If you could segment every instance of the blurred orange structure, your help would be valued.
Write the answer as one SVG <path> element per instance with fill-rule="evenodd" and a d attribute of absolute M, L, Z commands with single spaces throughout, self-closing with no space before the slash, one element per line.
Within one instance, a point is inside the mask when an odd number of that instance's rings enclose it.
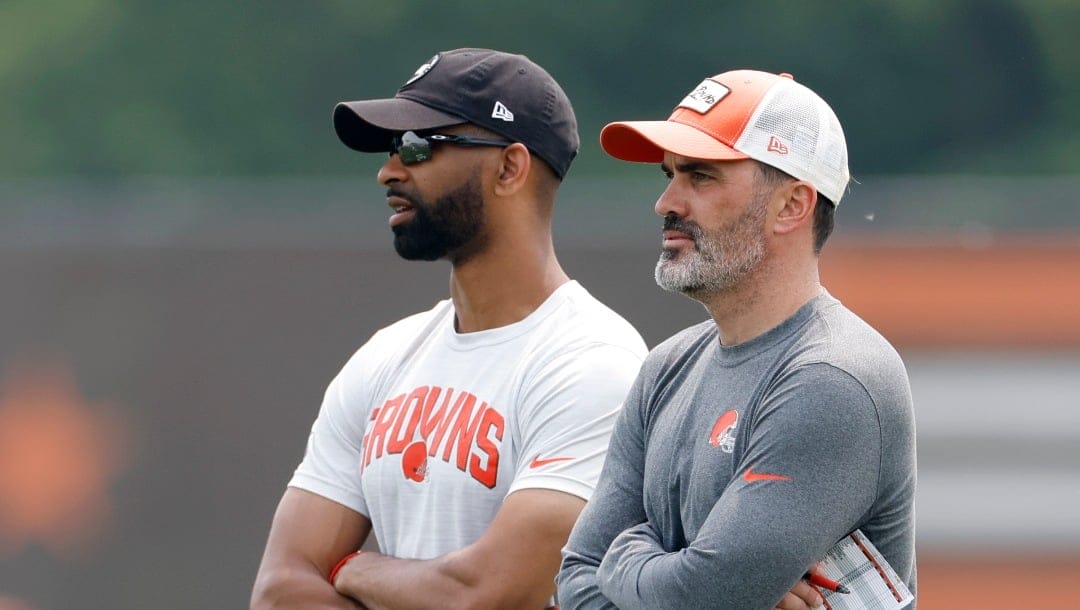
<path fill-rule="evenodd" d="M 874 325 L 897 346 L 963 348 L 982 347 L 1080 348 L 1080 244 L 1062 240 L 1009 238 L 1006 242 L 985 246 L 967 246 L 956 244 L 924 244 L 919 239 L 881 243 L 842 241 L 829 244 L 822 253 L 822 281 L 835 296 Z"/>
<path fill-rule="evenodd" d="M 0 595 L 0 610 L 32 610 L 32 607 L 27 603 L 17 599 Z"/>
<path fill-rule="evenodd" d="M 40 543 L 58 556 L 78 549 L 100 531 L 110 513 L 109 486 L 121 467 L 123 430 L 109 409 L 89 404 L 79 396 L 71 371 L 58 364 L 42 365 L 21 364 L 9 369 L 0 384 L 0 551 L 18 551 L 27 544 Z"/>
<path fill-rule="evenodd" d="M 1003 557 L 980 558 L 936 556 L 926 557 L 920 556 L 918 562 L 918 610 L 951 610 L 985 608 L 1031 609 L 1035 610 L 1075 607 L 1077 577 L 1080 573 L 1080 556 Z"/>

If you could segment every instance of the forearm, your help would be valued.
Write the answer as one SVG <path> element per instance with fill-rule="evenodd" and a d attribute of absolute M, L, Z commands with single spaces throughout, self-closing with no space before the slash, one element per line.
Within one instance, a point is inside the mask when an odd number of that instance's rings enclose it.
<path fill-rule="evenodd" d="M 320 608 L 354 610 L 361 607 L 337 592 L 326 577 L 339 557 L 362 545 L 370 530 L 370 523 L 365 517 L 336 502 L 297 488 L 288 488 L 277 509 L 253 589 L 251 601 L 251 609 L 306 608 Z"/>
<path fill-rule="evenodd" d="M 450 555 L 427 560 L 403 559 L 372 552 L 365 552 L 352 559 L 342 567 L 335 580 L 335 586 L 338 592 L 362 603 L 364 607 L 373 610 L 399 608 L 432 609 L 456 606 L 472 607 L 482 595 L 480 583 L 455 568 Z"/>
<path fill-rule="evenodd" d="M 359 610 L 364 608 L 353 600 L 338 593 L 325 577 L 312 566 L 308 569 L 296 568 L 278 569 L 259 574 L 255 584 L 250 606 L 252 610 L 287 610 L 296 609 Z"/>
<path fill-rule="evenodd" d="M 738 550 L 725 545 L 717 547 L 692 545 L 674 552 L 664 551 L 649 524 L 642 524 L 623 533 L 614 540 L 598 571 L 601 592 L 621 609 L 626 610 L 666 607 L 693 608 L 706 607 L 727 610 L 773 607 L 798 577 L 793 576 L 788 583 L 781 574 L 786 572 L 784 559 L 764 548 L 745 548 Z"/>
<path fill-rule="evenodd" d="M 632 527 L 615 537 L 595 573 L 600 593 L 614 605 L 625 610 L 637 608 L 674 607 L 702 607 L 702 603 L 691 603 L 694 592 L 687 585 L 691 574 L 682 570 L 693 569 L 688 565 L 679 565 L 678 557 L 680 552 L 666 553 L 661 546 L 658 538 L 649 524 L 645 523 Z M 719 600 L 709 599 L 704 605 L 712 606 Z"/>
<path fill-rule="evenodd" d="M 601 593 L 597 573 L 599 566 L 599 561 L 574 552 L 568 552 L 565 557 L 558 577 L 559 603 L 562 608 L 588 610 L 614 609 L 615 605 Z"/>
<path fill-rule="evenodd" d="M 574 610 L 612 609 L 616 607 L 615 600 L 607 597 L 601 586 L 602 578 L 600 571 L 604 563 L 609 546 L 619 534 L 622 527 L 627 527 L 643 518 L 634 511 L 627 515 L 621 508 L 628 504 L 618 500 L 610 491 L 617 486 L 606 486 L 586 507 L 574 528 L 563 552 L 563 559 L 557 579 L 558 585 L 558 600 L 561 607 Z"/>

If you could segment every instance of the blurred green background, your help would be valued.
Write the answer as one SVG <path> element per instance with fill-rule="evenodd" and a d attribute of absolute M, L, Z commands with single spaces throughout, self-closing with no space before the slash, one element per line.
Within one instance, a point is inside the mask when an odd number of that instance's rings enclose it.
<path fill-rule="evenodd" d="M 575 103 L 586 145 L 574 174 L 617 171 L 598 154 L 594 134 L 613 117 L 661 117 L 705 75 L 740 66 L 790 72 L 828 98 L 847 128 L 854 176 L 885 173 L 1003 173 L 1013 175 L 1075 173 L 1080 167 L 1080 91 L 1076 43 L 1080 9 L 1069 0 L 923 0 L 806 2 L 767 0 L 751 3 L 681 2 L 677 7 L 642 0 L 524 3 L 480 1 L 466 3 L 329 1 L 306 3 L 241 1 L 172 3 L 131 0 L 8 0 L 0 5 L 0 116 L 4 117 L 0 175 L 10 178 L 67 175 L 119 178 L 131 175 L 233 176 L 350 174 L 354 166 L 325 127 L 333 101 L 391 93 L 435 50 L 479 45 L 525 53 L 556 75 Z"/>
<path fill-rule="evenodd" d="M 577 111 L 583 144 L 556 207 L 556 242 L 567 271 L 638 326 L 650 345 L 705 316 L 699 306 L 656 289 L 651 278 L 658 240 L 652 202 L 663 186 L 658 170 L 613 161 L 599 151 L 598 130 L 610 120 L 665 118 L 676 101 L 709 74 L 745 67 L 790 72 L 831 102 L 846 130 L 854 183 L 840 208 L 836 243 L 854 245 L 944 246 L 971 255 L 1003 251 L 1019 242 L 1058 261 L 1073 260 L 1080 245 L 1080 208 L 1073 200 L 1080 183 L 1080 3 L 1070 0 L 912 0 L 661 4 L 642 0 L 555 2 L 192 1 L 2 0 L 0 12 L 0 610 L 71 608 L 243 608 L 276 502 L 300 456 L 326 382 L 373 330 L 446 296 L 446 266 L 399 262 L 391 250 L 382 191 L 373 178 L 383 156 L 354 154 L 339 143 L 330 124 L 331 109 L 340 100 L 390 96 L 435 51 L 474 45 L 523 53 L 548 69 L 565 88 Z M 1080 501 L 1080 345 L 1073 315 L 1050 349 L 1038 341 L 957 342 L 928 336 L 898 345 L 912 373 L 920 426 L 920 554 L 944 559 L 919 572 L 932 586 L 935 568 L 1014 552 L 1068 566 L 1080 565 L 1080 527 L 1070 513 Z M 1080 270 L 1065 264 L 1030 299 L 1054 310 L 1076 310 Z M 993 288 L 1007 294 L 1023 270 L 990 268 Z M 913 315 L 934 324 L 936 294 L 927 289 Z M 1027 308 L 1019 305 L 989 323 L 1023 324 Z M 886 285 L 896 279 L 884 273 L 859 277 Z"/>

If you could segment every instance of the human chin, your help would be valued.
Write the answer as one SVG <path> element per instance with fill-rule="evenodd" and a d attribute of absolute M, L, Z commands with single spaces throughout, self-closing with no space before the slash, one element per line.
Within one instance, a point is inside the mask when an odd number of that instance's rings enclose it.
<path fill-rule="evenodd" d="M 394 247 L 399 256 L 407 260 L 415 260 L 432 261 L 437 260 L 445 256 L 448 250 L 445 237 L 422 207 L 417 206 L 413 208 L 414 213 L 412 218 L 391 227 L 394 234 Z"/>
<path fill-rule="evenodd" d="M 422 260 L 431 261 L 449 257 L 454 261 L 468 256 L 475 251 L 483 248 L 485 241 L 483 234 L 484 221 L 482 196 L 477 178 L 473 177 L 456 189 L 444 194 L 430 204 L 418 198 L 413 199 L 414 217 L 392 227 L 395 235 L 394 246 L 399 255 L 408 260 Z"/>
<path fill-rule="evenodd" d="M 697 251 L 685 251 L 681 252 L 670 249 L 664 249 L 657 263 L 654 274 L 654 278 L 658 286 L 667 291 L 682 293 L 695 293 L 704 288 L 700 256 Z"/>

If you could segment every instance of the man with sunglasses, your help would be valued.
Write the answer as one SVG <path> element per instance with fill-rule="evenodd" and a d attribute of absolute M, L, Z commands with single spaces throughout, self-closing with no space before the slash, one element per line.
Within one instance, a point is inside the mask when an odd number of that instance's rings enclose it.
<path fill-rule="evenodd" d="M 252 608 L 442 608 L 447 607 L 540 608 L 551 604 L 560 550 L 598 478 L 613 421 L 647 349 L 632 326 L 567 277 L 556 258 L 551 239 L 551 217 L 557 189 L 578 150 L 577 123 L 568 98 L 549 74 L 525 57 L 481 49 L 460 49 L 438 54 L 418 69 L 393 98 L 347 102 L 334 109 L 334 126 L 344 144 L 359 151 L 390 153 L 376 179 L 386 188 L 395 249 L 408 260 L 446 259 L 451 263 L 450 298 L 377 332 L 348 362 L 328 387 L 303 458 L 276 512 L 252 598 Z M 357 551 L 373 532 L 380 550 Z"/>

